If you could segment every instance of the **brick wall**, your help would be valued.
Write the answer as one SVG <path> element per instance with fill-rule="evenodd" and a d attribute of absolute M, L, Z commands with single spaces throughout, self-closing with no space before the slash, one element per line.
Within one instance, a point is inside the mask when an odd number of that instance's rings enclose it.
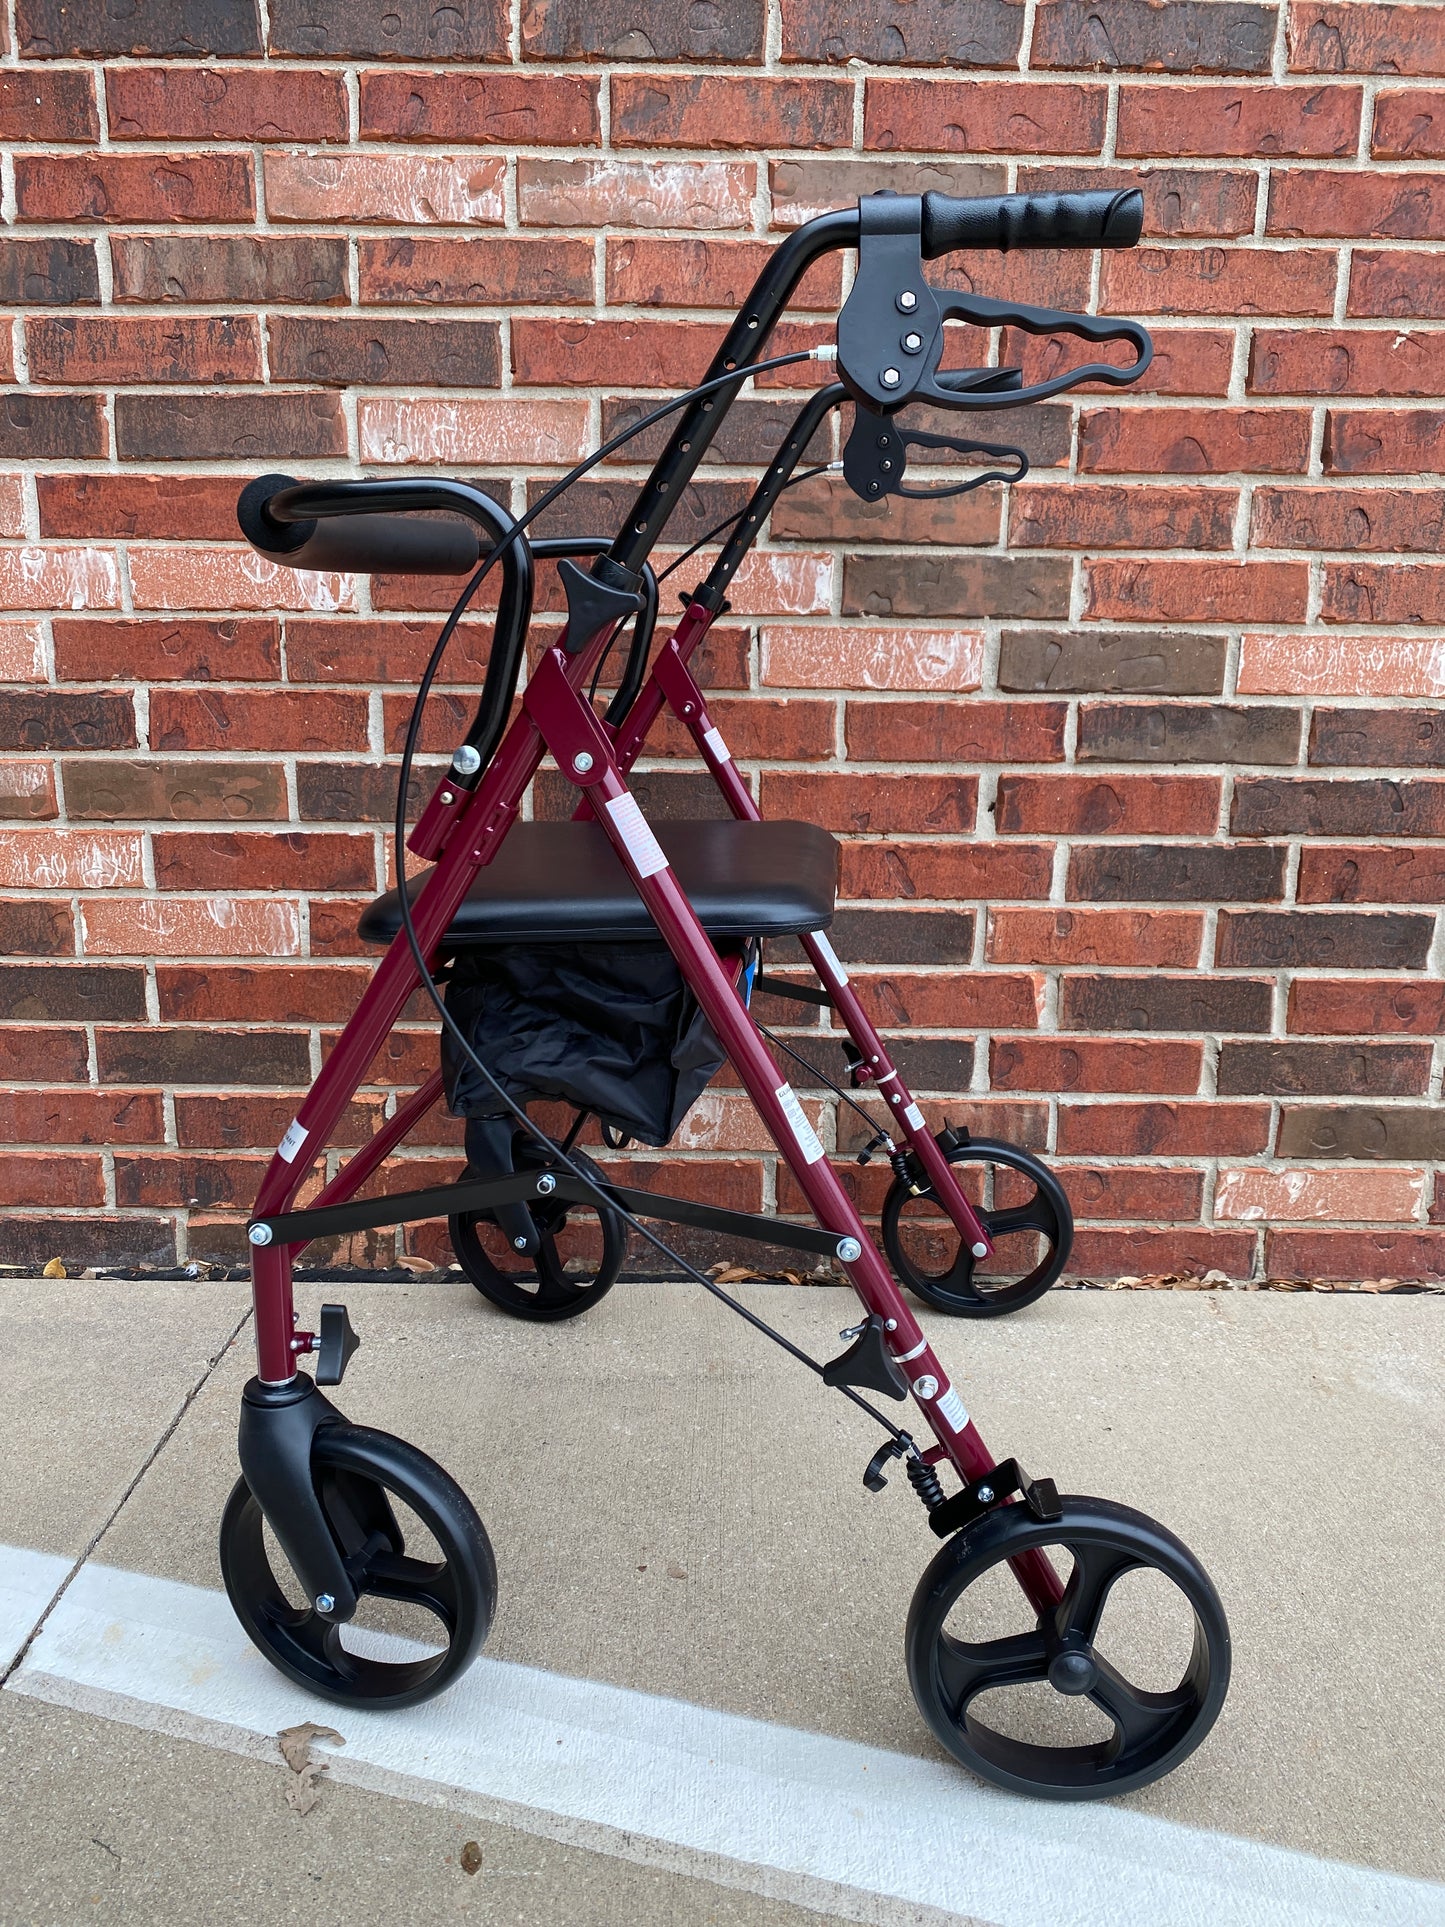
<path fill-rule="evenodd" d="M 845 836 L 840 943 L 934 1112 L 1004 1131 L 1054 1155 L 1074 1197 L 1085 1274 L 1221 1268 L 1232 1276 L 1440 1276 L 1440 881 L 1445 872 L 1443 333 L 1445 6 L 1246 0 L 463 0 L 435 9 L 361 0 L 255 0 L 13 0 L 1 78 L 0 572 L 3 762 L 0 1195 L 5 1259 L 130 1262 L 231 1254 L 258 1172 L 366 977 L 354 917 L 384 879 L 394 751 L 442 587 L 273 573 L 235 542 L 237 482 L 265 468 L 481 475 L 517 508 L 646 394 L 694 379 L 775 234 L 875 187 L 971 192 L 1144 182 L 1150 244 L 1131 256 L 960 257 L 955 272 L 980 291 L 1142 315 L 1160 348 L 1144 391 L 1050 403 L 1014 423 L 1036 466 L 1013 495 L 866 512 L 830 482 L 787 496 L 708 651 L 720 718 L 771 812 L 812 816 Z M 693 1117 L 661 1177 L 742 1204 L 795 1203 L 737 1098 L 719 1091 Z M 741 405 L 680 518 L 698 529 L 734 505 L 798 399 L 775 382 Z M 346 1122 L 352 1143 L 435 1058 L 422 1024 L 396 1037 Z M 460 636 L 430 742 L 453 741 L 486 657 L 484 620 Z M 641 469 L 618 464 L 576 491 L 573 528 L 615 526 Z M 660 812 L 698 808 L 698 783 L 669 741 L 639 787 Z M 811 274 L 787 343 L 827 337 L 838 264 Z M 405 1182 L 455 1170 L 454 1127 L 428 1129 Z"/>

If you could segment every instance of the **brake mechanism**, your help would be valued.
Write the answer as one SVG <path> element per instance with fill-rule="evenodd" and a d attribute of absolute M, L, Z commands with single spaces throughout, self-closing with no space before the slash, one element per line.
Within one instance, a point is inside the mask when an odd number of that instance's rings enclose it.
<path fill-rule="evenodd" d="M 962 495 L 992 482 L 1013 483 L 1021 481 L 1030 469 L 1027 453 L 1014 446 L 939 434 L 905 426 L 892 419 L 858 405 L 843 456 L 843 476 L 854 494 L 865 500 L 879 500 L 890 494 L 910 499 L 942 499 Z M 909 447 L 943 450 L 962 456 L 985 456 L 1000 460 L 1012 459 L 1013 468 L 990 468 L 961 481 L 926 487 L 912 487 L 905 484 Z"/>

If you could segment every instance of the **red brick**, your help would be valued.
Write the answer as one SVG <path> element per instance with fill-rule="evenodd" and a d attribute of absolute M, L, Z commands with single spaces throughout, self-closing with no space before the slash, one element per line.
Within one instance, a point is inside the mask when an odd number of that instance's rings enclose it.
<path fill-rule="evenodd" d="M 1092 1279 L 1178 1275 L 1202 1277 L 1209 1271 L 1222 1271 L 1230 1279 L 1247 1280 L 1253 1276 L 1254 1232 L 1191 1227 L 1154 1232 L 1131 1226 L 1112 1231 L 1084 1225 L 1076 1236 L 1067 1274 Z"/>
<path fill-rule="evenodd" d="M 1358 143 L 1362 98 L 1359 86 L 1328 84 L 1319 86 L 1285 85 L 1264 81 L 1240 85 L 1214 84 L 1183 88 L 1169 84 L 1124 86 L 1120 93 L 1116 150 L 1120 156 L 1316 157 L 1352 157 Z"/>
<path fill-rule="evenodd" d="M 111 223 L 188 222 L 222 223 L 252 220 L 256 209 L 251 157 L 239 154 L 184 154 L 163 156 L 128 153 L 96 153 L 16 157 L 17 214 L 20 219 L 51 222 L 98 221 Z"/>
<path fill-rule="evenodd" d="M 631 236 L 608 238 L 606 260 L 606 301 L 613 306 L 623 304 L 738 309 L 776 249 L 768 242 L 710 238 L 673 239 Z M 812 265 L 790 299 L 790 308 L 833 310 L 841 301 L 841 257 L 830 252 Z"/>
<path fill-rule="evenodd" d="M 1058 1166 L 1057 1173 L 1065 1187 L 1076 1222 L 1082 1220 L 1166 1222 L 1197 1222 L 1201 1214 L 1203 1178 L 1199 1172 L 1143 1167 L 1096 1166 L 1092 1167 Z"/>
<path fill-rule="evenodd" d="M 786 0 L 781 10 L 781 52 L 783 60 L 843 63 L 851 60 L 919 66 L 1014 67 L 1019 53 L 1023 22 L 1021 9 L 1010 0 L 978 0 L 962 12 L 949 0 L 874 0 L 862 8 L 842 0 Z"/>
<path fill-rule="evenodd" d="M 1432 174 L 1392 174 L 1374 170 L 1356 173 L 1311 169 L 1276 171 L 1271 181 L 1267 233 L 1289 236 L 1338 236 L 1349 238 L 1438 239 L 1445 235 L 1445 194 Z"/>
<path fill-rule="evenodd" d="M 1077 251 L 1021 250 L 1005 254 L 989 249 L 959 249 L 930 266 L 929 279 L 935 285 L 992 298 L 1031 305 L 1085 306 L 1088 302 L 1090 278 L 1088 256 Z M 958 328 L 949 326 L 943 362 L 952 366 L 976 357 L 975 338 Z M 1068 343 L 1062 350 L 1073 359 L 1073 345 Z M 1132 361 L 1132 353 L 1117 358 Z"/>
<path fill-rule="evenodd" d="M 768 625 L 762 631 L 763 681 L 771 686 L 952 692 L 977 688 L 982 677 L 983 636 L 962 630 L 886 629 Z"/>
<path fill-rule="evenodd" d="M 1245 1156 L 1262 1152 L 1269 1146 L 1271 1112 L 1267 1103 L 1177 1103 L 1139 1101 L 1114 1104 L 1059 1104 L 1058 1149 L 1064 1155 Z"/>
<path fill-rule="evenodd" d="M 1147 371 L 1132 384 L 1132 393 L 1226 396 L 1231 384 L 1235 339 L 1233 329 L 1150 328 L 1155 352 Z M 1095 360 L 1126 366 L 1134 360 L 1133 349 L 1127 343 L 1099 344 L 1066 341 L 1064 337 L 1037 337 L 1006 329 L 1002 334 L 999 358 L 1002 364 L 1019 366 L 1027 383 L 1049 378 L 1064 368 Z M 1084 394 L 1099 394 L 1098 388 L 1085 387 Z M 1047 258 L 1015 255 L 1014 260 Z"/>
<path fill-rule="evenodd" d="M 837 705 L 831 700 L 768 699 L 755 697 L 739 701 L 722 699 L 708 703 L 711 716 L 735 758 L 749 762 L 760 759 L 818 763 L 832 758 Z M 647 742 L 649 756 L 699 756 L 692 734 L 666 712 Z"/>
<path fill-rule="evenodd" d="M 1374 158 L 1390 160 L 1438 159 L 1445 151 L 1445 93 L 1438 89 L 1395 92 L 1382 90 L 1376 99 L 1371 148 Z"/>
<path fill-rule="evenodd" d="M 1343 847 L 1307 845 L 1302 849 L 1297 894 L 1299 902 L 1439 904 L 1445 897 L 1445 850 L 1430 846 L 1415 848 L 1379 847 Z"/>
<path fill-rule="evenodd" d="M 1336 485 L 1283 489 L 1259 488 L 1254 492 L 1250 541 L 1255 547 L 1269 548 L 1440 553 L 1445 540 L 1445 491 L 1437 489 L 1346 490 Z"/>
<path fill-rule="evenodd" d="M 187 1149 L 243 1150 L 276 1145 L 295 1116 L 303 1092 L 289 1093 L 178 1094 L 174 1099 L 178 1145 Z M 332 1145 L 352 1146 L 368 1138 L 380 1117 L 381 1097 L 363 1094 L 352 1099 L 329 1140 Z"/>
<path fill-rule="evenodd" d="M 212 897 L 200 900 L 171 897 L 95 899 L 84 902 L 81 909 L 82 940 L 88 955 L 248 956 L 289 957 L 300 953 L 300 916 L 295 901 Z"/>
<path fill-rule="evenodd" d="M 147 475 L 129 471 L 83 474 L 41 473 L 36 476 L 42 537 L 50 538 L 157 537 L 161 538 L 228 540 L 235 538 L 236 480 L 231 475 Z"/>
<path fill-rule="evenodd" d="M 1321 615 L 1324 622 L 1358 623 L 1445 622 L 1445 565 L 1414 565 L 1392 566 L 1370 563 L 1325 563 Z"/>
<path fill-rule="evenodd" d="M 1290 984 L 1287 1028 L 1295 1034 L 1357 1036 L 1406 1034 L 1436 1036 L 1445 1026 L 1445 984 L 1404 979 L 1392 980 L 1374 978 L 1333 980 L 1300 976 Z M 1306 846 L 1304 856 L 1307 860 L 1313 852 Z"/>
<path fill-rule="evenodd" d="M 1275 31 L 1275 7 L 1246 0 L 1226 0 L 1225 5 L 1159 4 L 1153 0 L 1040 0 L 1030 57 L 1032 67 L 1159 71 L 1186 73 L 1267 73 Z"/>
<path fill-rule="evenodd" d="M 1445 409 L 1328 411 L 1323 461 L 1327 472 L 1340 474 L 1440 472 L 1445 465 Z"/>
<path fill-rule="evenodd" d="M 1417 250 L 1377 250 L 1355 249 L 1352 257 L 1347 312 L 1352 317 L 1398 316 L 1407 321 L 1445 318 L 1445 283 L 1434 266 L 1434 256 Z"/>
<path fill-rule="evenodd" d="M 1445 387 L 1445 333 L 1395 330 L 1257 329 L 1252 336 L 1248 382 L 1249 391 L 1260 394 L 1340 394 L 1372 397 L 1396 395 L 1438 396 Z"/>
<path fill-rule="evenodd" d="M 1102 560 L 1086 564 L 1086 616 L 1090 619 L 1211 621 L 1215 622 L 1303 621 L 1307 596 L 1307 564 L 1291 562 L 1158 561 Z"/>
<path fill-rule="evenodd" d="M 1337 273 L 1336 255 L 1329 249 L 1296 248 L 1288 251 L 1241 247 L 1159 247 L 1105 255 L 1100 310 L 1126 314 L 1327 315 L 1332 311 Z"/>
<path fill-rule="evenodd" d="M 733 0 L 727 8 L 679 9 L 672 0 L 536 0 L 523 11 L 521 29 L 523 57 L 535 61 L 590 61 L 636 57 L 673 62 L 725 61 L 731 63 L 759 62 L 763 55 L 765 9 L 761 0 Z"/>
<path fill-rule="evenodd" d="M 32 379 L 36 381 L 102 385 L 167 382 L 215 383 L 261 379 L 259 324 L 250 316 L 215 319 L 195 317 L 136 318 L 32 316 L 26 326 L 26 343 Z"/>
<path fill-rule="evenodd" d="M 0 1077 L 7 1081 L 46 1084 L 84 1082 L 87 1077 L 87 1048 L 85 1031 L 78 1028 L 64 1028 L 29 1026 L 0 1027 Z"/>
<path fill-rule="evenodd" d="M 984 762 L 1028 763 L 1062 761 L 1066 709 L 1063 703 L 995 702 L 848 702 L 845 720 L 847 754 L 850 758 L 880 761 L 972 763 Z"/>
<path fill-rule="evenodd" d="M 609 319 L 593 321 L 554 318 L 533 320 L 519 319 L 512 322 L 512 358 L 515 377 L 520 383 L 583 385 L 606 383 L 628 374 L 662 386 L 684 385 L 706 369 L 716 345 L 716 331 L 705 324 L 676 321 Z"/>
<path fill-rule="evenodd" d="M 864 149 L 981 153 L 1096 154 L 1102 148 L 1107 91 L 1101 85 L 1032 81 L 930 79 L 925 86 L 912 79 L 870 78 L 865 83 Z M 1155 146 L 1151 153 L 1169 152 L 1167 146 Z"/>
<path fill-rule="evenodd" d="M 52 819 L 58 815 L 53 765 L 46 760 L 0 761 L 0 818 L 21 821 Z"/>
<path fill-rule="evenodd" d="M 929 974 L 908 974 L 895 971 L 854 973 L 851 982 L 871 1020 L 887 1029 L 942 1028 L 965 1022 L 973 1028 L 1034 1028 L 1038 1024 L 1043 992 L 1042 979 L 1025 974 L 985 972 L 971 974 L 963 995 L 955 970 Z"/>
<path fill-rule="evenodd" d="M 977 808 L 977 780 L 974 776 L 852 775 L 841 771 L 815 774 L 766 771 L 762 778 L 761 806 L 764 816 L 812 821 L 839 832 L 851 834 L 900 832 L 939 834 L 973 830 Z"/>
<path fill-rule="evenodd" d="M 387 683 L 413 686 L 420 676 L 436 640 L 436 625 L 428 621 L 293 618 L 287 625 L 287 671 L 290 682 L 355 683 L 370 686 Z M 443 666 L 442 682 L 482 683 L 490 645 L 490 625 L 465 622 L 456 631 Z"/>
<path fill-rule="evenodd" d="M 1186 1094 L 1197 1091 L 1202 1061 L 1202 1045 L 1181 1040 L 1143 1041 L 1116 1038 L 1072 1041 L 1042 1037 L 994 1038 L 990 1050 L 990 1084 L 996 1090 L 1132 1092 L 1147 1091 Z"/>
<path fill-rule="evenodd" d="M 299 833 L 232 833 L 158 834 L 154 837 L 156 888 L 163 890 L 258 890 L 362 888 L 372 885 L 375 875 L 374 843 L 372 837 Z"/>
<path fill-rule="evenodd" d="M 1203 931 L 1203 917 L 1189 912 L 1043 908 L 1037 909 L 993 909 L 989 916 L 986 953 L 989 962 L 1039 965 L 1156 965 L 1193 969 L 1199 964 Z"/>
<path fill-rule="evenodd" d="M 1445 1276 L 1445 1232 L 1422 1230 L 1408 1231 L 1295 1230 L 1269 1233 L 1266 1240 L 1267 1273 L 1274 1277 L 1316 1278 L 1349 1282 L 1387 1278 L 1436 1281 Z"/>
<path fill-rule="evenodd" d="M 362 238 L 358 244 L 359 282 L 361 302 L 589 304 L 593 297 L 593 251 L 590 243 L 575 239 L 491 236 L 474 239 Z"/>
<path fill-rule="evenodd" d="M 86 1091 L 0 1092 L 0 1134 L 8 1144 L 34 1144 L 45 1146 L 95 1144 L 101 1146 L 163 1142 L 165 1126 L 161 1093 Z"/>
<path fill-rule="evenodd" d="M 506 397 L 431 401 L 381 398 L 363 401 L 359 413 L 362 460 L 375 462 L 446 464 L 457 462 L 502 461 L 562 465 L 579 459 L 587 439 L 587 401 L 522 399 L 513 394 Z M 448 594 L 446 607 L 455 599 Z"/>
<path fill-rule="evenodd" d="M 1009 541 L 1013 546 L 1076 549 L 1229 549 L 1239 494 L 1234 489 L 1029 483 L 1009 491 Z"/>
<path fill-rule="evenodd" d="M 67 1208 L 103 1205 L 105 1201 L 104 1175 L 99 1154 L 69 1156 L 52 1152 L 31 1156 L 11 1150 L 0 1162 L 0 1205 Z"/>
<path fill-rule="evenodd" d="M 503 61 L 507 59 L 508 11 L 506 0 L 465 0 L 461 6 L 396 10 L 392 0 L 273 0 L 269 8 L 268 52 L 330 59 L 379 57 L 407 60 Z"/>
<path fill-rule="evenodd" d="M 54 622 L 56 669 L 61 680 L 94 681 L 127 676 L 146 681 L 270 681 L 280 675 L 279 626 L 274 620 L 167 621 L 78 619 Z"/>
<path fill-rule="evenodd" d="M 289 963 L 282 965 L 158 965 L 156 975 L 160 1020 L 192 1023 L 245 1021 L 251 1023 L 308 1024 L 344 1021 L 354 1009 L 367 982 L 369 973 L 355 967 Z M 267 839 L 290 844 L 343 843 L 362 839 L 313 837 Z M 213 839 L 157 837 L 157 845 L 181 842 L 209 842 Z M 248 838 L 222 838 L 216 843 L 247 842 Z"/>
<path fill-rule="evenodd" d="M 0 609 L 118 608 L 121 588 L 115 556 L 109 551 L 90 548 L 46 548 L 29 546 L 0 549 Z"/>
<path fill-rule="evenodd" d="M 650 228 L 726 229 L 748 227 L 756 178 L 753 165 L 736 161 L 680 161 L 548 160 L 520 157 L 517 166 L 519 212 L 524 225 L 596 228 L 608 226 Z"/>
<path fill-rule="evenodd" d="M 611 82 L 611 140 L 615 147 L 649 146 L 719 148 L 831 148 L 851 145 L 853 88 L 849 82 L 833 80 L 649 73 L 645 75 L 615 75 Z"/>
<path fill-rule="evenodd" d="M 367 153 L 346 155 L 282 153 L 265 156 L 264 169 L 267 212 L 271 219 L 322 222 L 379 222 L 414 225 L 499 223 L 503 220 L 505 160 L 491 156 L 449 157 Z"/>
<path fill-rule="evenodd" d="M 970 843 L 947 842 L 940 844 L 845 841 L 840 850 L 840 896 L 883 901 L 892 898 L 1008 900 L 1045 898 L 1049 893 L 1053 854 L 1050 844 Z"/>
<path fill-rule="evenodd" d="M 366 698 L 357 693 L 333 691 L 261 692 L 213 687 L 202 690 L 155 690 L 150 701 L 150 739 L 153 747 L 163 751 L 225 750 L 266 750 L 276 753 L 321 749 L 356 752 L 368 746 Z"/>
<path fill-rule="evenodd" d="M 339 235 L 188 234 L 183 232 L 148 236 L 114 236 L 111 245 L 116 300 L 141 302 L 337 304 L 349 300 L 346 237 Z"/>
<path fill-rule="evenodd" d="M 121 1207 L 230 1206 L 248 1208 L 258 1189 L 268 1161 L 262 1158 L 199 1158 L 164 1155 L 118 1155 L 115 1161 L 116 1199 Z"/>
<path fill-rule="evenodd" d="M 1428 696 L 1445 694 L 1445 666 L 1441 663 L 1439 642 L 1433 638 L 1358 636 L 1247 635 L 1243 638 L 1238 683 L 1239 693 L 1394 696 Z"/>
<path fill-rule="evenodd" d="M 336 72 L 260 68 L 124 67 L 111 68 L 105 76 L 110 133 L 117 140 L 331 141 L 347 138 L 347 106 L 343 78 Z"/>
<path fill-rule="evenodd" d="M 289 570 L 237 549 L 132 546 L 128 553 L 135 604 L 140 609 L 292 610 L 344 609 L 355 605 L 355 577 Z"/>
<path fill-rule="evenodd" d="M 20 538 L 25 532 L 25 513 L 22 477 L 12 475 L 0 477 L 0 534 Z M 21 625 L 10 624 L 1 626 L 5 634 L 12 639 L 9 647 L 13 647 L 13 639 Z M 8 648 L 0 651 L 0 658 L 9 662 Z M 8 679 L 9 669 L 2 672 Z"/>
<path fill-rule="evenodd" d="M 10 683 L 40 683 L 47 680 L 43 626 L 38 621 L 24 620 L 0 621 L 0 680 Z"/>
<path fill-rule="evenodd" d="M 360 80 L 360 130 L 362 140 L 403 141 L 456 141 L 469 144 L 536 145 L 596 145 L 598 138 L 598 82 L 590 78 L 530 73 L 382 72 L 362 73 Z"/>
<path fill-rule="evenodd" d="M 32 896 L 22 899 L 0 899 L 0 945 L 6 954 L 14 956 L 72 956 L 75 952 L 74 922 L 69 904 Z"/>
<path fill-rule="evenodd" d="M 0 832 L 0 888 L 61 890 L 139 888 L 143 886 L 142 839 L 138 832 L 59 829 L 51 831 L 25 830 Z"/>
<path fill-rule="evenodd" d="M 94 141 L 98 136 L 98 119 L 91 73 L 81 69 L 30 69 L 0 76 L 0 138 L 8 142 L 39 142 Z"/>
<path fill-rule="evenodd" d="M 1288 15 L 1288 59 L 1292 71 L 1380 73 L 1392 75 L 1428 75 L 1445 73 L 1445 20 L 1434 5 L 1389 4 L 1384 0 L 1290 0 Z"/>
<path fill-rule="evenodd" d="M 1309 458 L 1310 416 L 1306 409 L 1107 407 L 1083 413 L 1080 426 L 1080 468 L 1090 473 L 1161 473 L 1214 475 L 1224 473 L 1304 473 Z"/>

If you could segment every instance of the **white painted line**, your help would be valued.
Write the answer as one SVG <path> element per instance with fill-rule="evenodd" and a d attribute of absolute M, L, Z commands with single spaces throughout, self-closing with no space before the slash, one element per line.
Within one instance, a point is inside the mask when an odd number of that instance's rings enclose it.
<path fill-rule="evenodd" d="M 957 1768 L 651 1695 L 484 1659 L 439 1700 L 397 1715 L 341 1710 L 292 1688 L 246 1642 L 222 1594 L 93 1564 L 83 1568 L 53 1611 L 10 1686 L 49 1699 L 83 1688 L 157 1708 L 207 1721 L 265 1736 L 308 1716 L 345 1732 L 336 1766 L 365 1765 L 427 1787 L 513 1804 L 610 1832 L 879 1897 L 891 1918 L 897 1903 L 1017 1927 L 1445 1927 L 1445 1888 L 1173 1823 L 1114 1806 L 1065 1807 L 1016 1799 L 979 1787 Z M 0 1572 L 16 1555 L 0 1547 Z"/>
<path fill-rule="evenodd" d="M 26 1548 L 0 1547 L 0 1673 L 13 1662 L 73 1566 L 75 1560 Z"/>

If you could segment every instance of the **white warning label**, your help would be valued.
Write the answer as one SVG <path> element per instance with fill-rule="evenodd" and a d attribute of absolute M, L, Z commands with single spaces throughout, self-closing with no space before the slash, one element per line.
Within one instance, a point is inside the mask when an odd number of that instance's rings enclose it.
<path fill-rule="evenodd" d="M 826 936 L 818 931 L 813 938 L 814 945 L 834 974 L 839 984 L 846 984 L 850 981 L 848 974 Z"/>
<path fill-rule="evenodd" d="M 716 760 L 722 764 L 731 760 L 729 749 L 720 732 L 715 727 L 711 727 L 703 734 L 703 741 Z"/>
<path fill-rule="evenodd" d="M 630 793 L 607 801 L 606 808 L 620 834 L 627 852 L 639 874 L 646 877 L 668 868 L 667 859 L 652 830 L 644 818 L 634 797 Z"/>
<path fill-rule="evenodd" d="M 916 1103 L 910 1102 L 904 1109 L 903 1115 L 910 1126 L 917 1130 L 922 1130 L 925 1126 L 926 1119 Z"/>
<path fill-rule="evenodd" d="M 306 1139 L 308 1134 L 305 1128 L 300 1125 L 298 1121 L 293 1121 L 284 1135 L 278 1147 L 278 1155 L 288 1163 L 294 1161 Z"/>
<path fill-rule="evenodd" d="M 956 1390 L 951 1386 L 946 1393 L 936 1401 L 935 1411 L 942 1416 L 951 1429 L 957 1434 L 965 1430 L 969 1422 L 968 1414 Z"/>
<path fill-rule="evenodd" d="M 776 1095 L 795 1138 L 808 1165 L 821 1160 L 825 1154 L 822 1145 L 810 1124 L 789 1083 L 785 1083 L 776 1089 Z"/>

